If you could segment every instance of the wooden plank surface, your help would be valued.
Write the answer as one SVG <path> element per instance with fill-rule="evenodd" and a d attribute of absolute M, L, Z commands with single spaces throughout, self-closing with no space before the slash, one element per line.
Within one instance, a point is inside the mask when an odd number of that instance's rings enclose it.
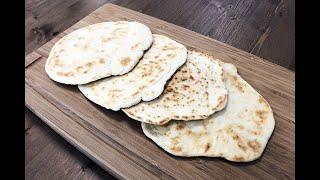
<path fill-rule="evenodd" d="M 88 156 L 109 172 L 117 177 L 132 178 L 144 178 L 149 175 L 149 179 L 162 177 L 167 179 L 176 178 L 232 178 L 236 177 L 249 178 L 255 177 L 267 179 L 274 178 L 292 179 L 294 175 L 294 104 L 295 100 L 294 93 L 294 73 L 282 67 L 272 64 L 253 55 L 172 24 L 126 9 L 113 5 L 108 4 L 100 8 L 34 52 L 42 56 L 26 68 L 26 105 L 51 127 Z M 44 71 L 45 60 L 53 44 L 64 35 L 82 26 L 107 20 L 135 20 L 147 24 L 153 32 L 167 35 L 184 44 L 210 53 L 226 62 L 232 62 L 238 67 L 240 74 L 268 100 L 274 112 L 276 121 L 276 128 L 262 158 L 254 162 L 241 164 L 228 162 L 218 158 L 180 158 L 169 155 L 154 144 L 143 135 L 139 123 L 130 119 L 122 113 L 106 110 L 86 100 L 76 87 L 63 85 L 55 83 L 48 78 Z"/>
<path fill-rule="evenodd" d="M 60 136 L 52 132 L 54 131 L 50 128 L 29 110 L 26 107 L 25 126 L 25 145 L 26 143 L 25 151 L 29 153 L 25 153 L 25 175 L 26 179 L 109 179 L 113 177 L 108 174 L 100 167 L 87 157 L 77 150 Z M 29 91 L 26 89 L 27 96 Z M 31 95 L 26 98 L 32 97 Z"/>

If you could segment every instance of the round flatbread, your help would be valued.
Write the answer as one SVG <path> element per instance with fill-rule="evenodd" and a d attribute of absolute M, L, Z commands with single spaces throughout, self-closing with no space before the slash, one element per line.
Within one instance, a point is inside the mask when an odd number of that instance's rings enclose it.
<path fill-rule="evenodd" d="M 165 36 L 159 35 L 153 35 L 153 44 L 149 50 L 145 53 L 143 57 L 134 69 L 130 72 L 124 75 L 107 78 L 91 83 L 84 85 L 80 85 L 78 86 L 80 90 L 87 98 L 103 107 L 116 111 L 122 108 L 129 107 L 138 103 L 141 101 L 151 101 L 161 94 L 167 81 L 176 71 L 176 70 L 186 62 L 187 53 L 187 49 L 181 44 Z"/>
<path fill-rule="evenodd" d="M 224 108 L 227 101 L 227 91 L 225 87 L 222 66 L 220 65 L 220 61 L 204 53 L 193 50 L 189 50 L 186 64 L 177 71 L 177 72 L 168 83 L 163 94 L 153 101 L 147 102 L 142 102 L 130 108 L 122 109 L 128 116 L 136 120 L 152 124 L 162 125 L 172 120 L 182 120 L 186 121 L 191 120 L 199 120 L 208 118 L 212 114 Z"/>
<path fill-rule="evenodd" d="M 272 110 L 270 106 L 266 100 L 245 81 L 238 75 L 235 67 L 231 64 L 224 64 L 223 66 L 226 77 L 225 81 L 228 92 L 228 103 L 226 108 L 214 114 L 207 119 L 199 121 L 172 121 L 163 126 L 142 123 L 142 127 L 144 134 L 169 153 L 178 156 L 185 156 L 187 157 L 198 156 L 221 157 L 231 161 L 242 162 L 252 161 L 260 157 L 263 152 L 270 137 L 274 129 L 275 123 Z"/>
<path fill-rule="evenodd" d="M 53 47 L 46 62 L 45 69 L 50 78 L 55 81 L 66 84 L 84 84 L 106 77 L 114 75 L 121 75 L 130 71 L 136 64 L 143 55 L 143 51 L 149 48 L 152 43 L 152 35 L 150 29 L 146 26 L 137 22 L 132 22 L 121 21 L 117 22 L 106 22 L 90 25 L 77 30 L 61 38 Z"/>

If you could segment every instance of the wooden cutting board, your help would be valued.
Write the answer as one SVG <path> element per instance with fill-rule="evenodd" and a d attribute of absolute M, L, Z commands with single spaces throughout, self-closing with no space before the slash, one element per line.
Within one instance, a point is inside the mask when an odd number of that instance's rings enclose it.
<path fill-rule="evenodd" d="M 295 110 L 294 79 L 295 73 L 248 53 L 186 29 L 137 12 L 111 4 L 106 4 L 95 11 L 26 57 L 25 70 L 26 79 L 25 80 L 26 106 L 58 133 L 77 148 L 114 176 L 121 178 L 136 179 L 193 179 L 240 178 L 247 179 L 251 178 L 268 179 L 294 179 L 294 163 L 295 155 L 294 144 Z M 210 158 L 202 157 L 188 158 L 176 157 L 167 153 L 146 137 L 142 132 L 139 122 L 130 119 L 122 111 L 114 112 L 103 108 L 87 100 L 80 92 L 76 86 L 65 85 L 53 82 L 45 73 L 44 66 L 51 48 L 56 41 L 65 35 L 81 27 L 105 21 L 119 21 L 117 20 L 137 21 L 148 25 L 154 33 L 166 35 L 188 47 L 192 47 L 209 53 L 223 61 L 232 63 L 236 65 L 241 76 L 255 88 L 270 104 L 274 112 L 276 124 L 275 130 L 262 157 L 254 162 L 244 163 L 234 163 L 218 158 Z"/>

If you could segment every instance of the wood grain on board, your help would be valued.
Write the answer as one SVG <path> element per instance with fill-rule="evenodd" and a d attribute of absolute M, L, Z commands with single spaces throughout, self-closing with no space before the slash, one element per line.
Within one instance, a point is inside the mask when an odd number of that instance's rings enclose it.
<path fill-rule="evenodd" d="M 29 110 L 26 107 L 25 124 L 25 151 L 29 153 L 25 153 L 25 178 L 28 179 L 95 179 L 108 179 L 112 178 L 111 175 L 107 174 L 102 168 L 97 165 L 90 159 L 77 150 L 65 140 L 57 134 Z"/>
<path fill-rule="evenodd" d="M 85 154 L 107 171 L 116 177 L 135 179 L 147 178 L 152 179 L 164 178 L 168 179 L 179 178 L 197 179 L 202 178 L 208 179 L 213 178 L 254 178 L 272 179 L 279 178 L 292 179 L 294 175 L 294 126 L 295 122 L 294 109 L 295 98 L 294 93 L 294 73 L 284 68 L 261 59 L 256 56 L 194 32 L 146 15 L 110 4 L 106 4 L 95 11 L 38 49 L 34 52 L 42 57 L 33 56 L 34 61 L 26 67 L 26 106 L 58 133 Z M 44 70 L 45 61 L 52 46 L 61 37 L 81 27 L 91 24 L 111 20 L 122 20 L 139 21 L 149 26 L 153 32 L 166 35 L 186 45 L 209 53 L 222 60 L 236 65 L 241 76 L 255 88 L 259 93 L 265 97 L 270 104 L 274 112 L 276 123 L 276 128 L 263 155 L 259 160 L 248 163 L 232 163 L 219 158 L 206 158 L 202 157 L 192 158 L 183 158 L 170 155 L 157 146 L 143 135 L 139 122 L 131 120 L 123 112 L 115 112 L 104 109 L 87 100 L 79 91 L 76 86 L 69 86 L 56 83 L 49 79 Z"/>

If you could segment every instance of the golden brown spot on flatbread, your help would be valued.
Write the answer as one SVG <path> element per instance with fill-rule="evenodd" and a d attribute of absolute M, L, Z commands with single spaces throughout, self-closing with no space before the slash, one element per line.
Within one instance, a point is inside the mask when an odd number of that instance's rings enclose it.
<path fill-rule="evenodd" d="M 159 56 L 158 55 L 153 58 L 157 59 Z"/>
<path fill-rule="evenodd" d="M 179 143 L 178 138 L 179 137 L 176 137 L 172 138 L 172 143 L 173 145 L 177 145 Z"/>
<path fill-rule="evenodd" d="M 184 129 L 185 125 L 186 124 L 181 124 L 183 123 L 179 124 L 176 126 L 176 130 L 180 130 Z"/>
<path fill-rule="evenodd" d="M 94 64 L 92 62 L 89 62 L 84 65 L 89 68 Z"/>
<path fill-rule="evenodd" d="M 188 85 L 183 85 L 183 90 L 187 90 L 185 89 L 190 88 L 190 86 Z"/>
<path fill-rule="evenodd" d="M 175 116 L 177 115 L 173 116 L 173 118 L 178 119 L 179 117 L 180 116 Z"/>
<path fill-rule="evenodd" d="M 251 131 L 249 132 L 255 135 L 257 135 L 262 134 L 258 131 L 259 132 L 256 131 Z"/>
<path fill-rule="evenodd" d="M 207 143 L 205 149 L 204 153 L 205 152 L 206 152 L 210 149 L 211 145 L 210 143 Z"/>
<path fill-rule="evenodd" d="M 66 74 L 62 72 L 57 72 L 57 75 L 62 76 L 64 76 Z"/>
<path fill-rule="evenodd" d="M 266 119 L 260 119 L 259 122 L 261 125 L 265 124 Z"/>
<path fill-rule="evenodd" d="M 190 76 L 190 79 L 193 80 L 194 80 L 194 78 L 191 74 Z"/>
<path fill-rule="evenodd" d="M 190 135 L 194 134 L 193 133 L 191 130 L 187 130 L 187 134 Z"/>
<path fill-rule="evenodd" d="M 60 76 L 66 76 L 67 77 L 74 76 L 74 73 L 72 72 L 68 72 L 66 73 L 62 72 L 58 72 L 56 73 Z"/>
<path fill-rule="evenodd" d="M 241 92 L 244 93 L 244 86 L 246 86 L 238 81 L 238 77 L 233 75 L 230 75 L 231 79 L 231 82 L 233 85 L 234 86 Z"/>
<path fill-rule="evenodd" d="M 243 93 L 244 91 L 243 87 L 242 86 L 238 84 L 237 86 L 236 84 L 237 89 Z"/>
<path fill-rule="evenodd" d="M 263 96 L 259 96 L 259 99 L 258 100 L 260 104 L 265 103 L 265 100 L 261 97 Z"/>
<path fill-rule="evenodd" d="M 236 134 L 232 136 L 233 139 L 237 141 L 240 137 Z"/>
<path fill-rule="evenodd" d="M 105 62 L 105 60 L 101 58 L 100 58 L 99 62 L 100 64 L 104 64 Z"/>
<path fill-rule="evenodd" d="M 265 119 L 268 112 L 269 111 L 261 110 L 256 110 L 256 112 L 255 112 L 257 116 L 261 119 Z"/>
<path fill-rule="evenodd" d="M 250 141 L 247 143 L 250 148 L 254 151 L 256 152 L 259 151 L 260 147 L 261 147 L 260 143 L 255 140 L 254 141 Z"/>
<path fill-rule="evenodd" d="M 106 43 L 107 42 L 113 39 L 113 38 L 105 36 L 103 37 L 102 38 L 102 42 Z"/>
<path fill-rule="evenodd" d="M 233 129 L 232 125 L 230 125 L 225 128 L 226 133 L 230 135 L 234 135 L 235 134 Z"/>
<path fill-rule="evenodd" d="M 89 48 L 89 46 L 90 45 L 86 44 L 82 47 L 85 49 Z"/>
<path fill-rule="evenodd" d="M 173 90 L 173 88 L 168 86 L 165 90 L 164 92 L 172 92 Z"/>
<path fill-rule="evenodd" d="M 136 44 L 132 46 L 131 49 L 131 50 L 135 50 L 138 46 L 140 44 Z"/>
<path fill-rule="evenodd" d="M 110 90 L 110 92 L 120 92 L 122 90 L 117 89 L 114 89 Z"/>
<path fill-rule="evenodd" d="M 159 62 L 164 61 L 166 60 L 164 59 L 159 59 Z"/>
<path fill-rule="evenodd" d="M 77 72 L 82 72 L 82 71 L 84 67 L 83 66 L 80 66 L 76 67 L 76 69 Z"/>
<path fill-rule="evenodd" d="M 141 90 L 145 88 L 147 86 L 144 85 L 140 87 L 139 86 L 139 90 Z"/>
<path fill-rule="evenodd" d="M 267 107 L 269 107 L 269 105 L 267 101 L 260 95 L 259 94 L 259 99 L 258 100 L 260 104 L 263 104 Z"/>
<path fill-rule="evenodd" d="M 200 74 L 201 72 L 201 71 L 198 67 L 197 69 L 197 73 Z"/>
<path fill-rule="evenodd" d="M 126 66 L 130 63 L 131 59 L 128 57 L 124 58 L 120 61 L 120 62 L 122 66 Z"/>
<path fill-rule="evenodd" d="M 136 91 L 133 95 L 132 93 L 132 96 L 137 96 L 135 95 L 139 94 L 138 90 L 137 93 Z"/>
<path fill-rule="evenodd" d="M 174 146 L 170 148 L 170 150 L 175 152 L 179 152 L 183 149 L 182 148 L 178 146 Z"/>
<path fill-rule="evenodd" d="M 54 66 L 55 67 L 56 66 L 60 67 L 64 67 L 64 64 L 58 59 L 56 59 L 53 61 L 54 63 L 53 67 Z"/>
<path fill-rule="evenodd" d="M 181 81 L 185 81 L 189 79 L 186 78 L 181 78 Z"/>
<path fill-rule="evenodd" d="M 237 145 L 238 145 L 238 147 L 244 151 L 248 150 L 247 149 L 247 148 L 243 143 L 242 141 L 239 141 Z"/>
<path fill-rule="evenodd" d="M 176 54 L 167 54 L 167 58 L 168 57 L 172 58 L 176 56 Z"/>
<path fill-rule="evenodd" d="M 235 156 L 234 155 L 233 160 L 238 161 L 244 161 L 244 158 L 240 156 Z"/>
<path fill-rule="evenodd" d="M 164 51 L 171 50 L 175 50 L 178 48 L 174 46 L 170 46 L 166 45 L 161 49 Z"/>

